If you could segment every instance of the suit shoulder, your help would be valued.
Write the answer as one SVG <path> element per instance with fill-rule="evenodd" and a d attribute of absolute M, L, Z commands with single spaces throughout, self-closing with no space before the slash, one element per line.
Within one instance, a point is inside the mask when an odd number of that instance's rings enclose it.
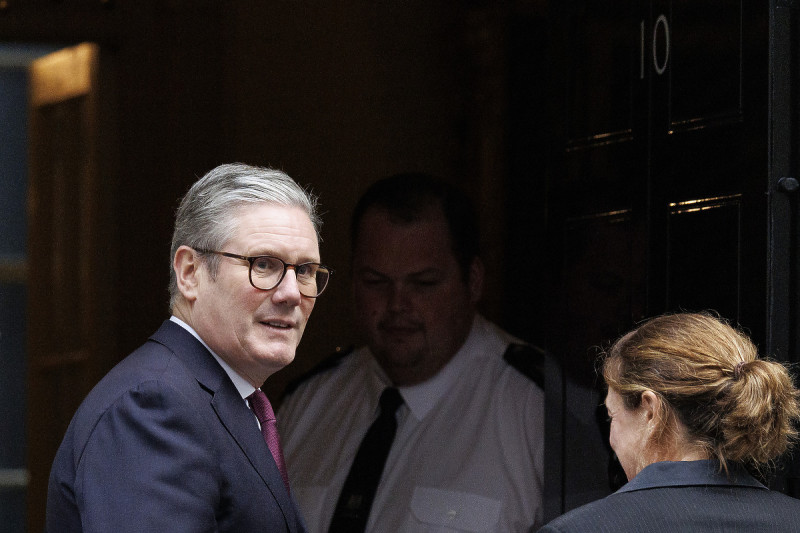
<path fill-rule="evenodd" d="M 341 363 L 346 357 L 354 352 L 354 346 L 346 348 L 337 348 L 334 353 L 326 357 L 308 371 L 289 381 L 285 389 L 283 396 L 284 398 L 294 392 L 304 383 L 315 377 L 326 373 L 338 368 Z"/>
<path fill-rule="evenodd" d="M 510 343 L 503 354 L 504 361 L 519 372 L 535 383 L 544 390 L 544 371 L 546 352 L 540 348 L 531 345 L 520 343 Z"/>
<path fill-rule="evenodd" d="M 614 524 L 614 520 L 609 515 L 615 514 L 617 510 L 609 503 L 608 496 L 586 504 L 568 511 L 552 520 L 537 532 L 553 532 L 604 531 L 608 530 L 605 526 Z"/>

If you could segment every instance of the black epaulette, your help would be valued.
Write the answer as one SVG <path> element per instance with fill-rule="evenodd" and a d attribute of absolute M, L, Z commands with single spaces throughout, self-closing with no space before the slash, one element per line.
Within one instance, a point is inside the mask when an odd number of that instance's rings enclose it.
<path fill-rule="evenodd" d="M 503 358 L 510 365 L 544 389 L 544 376 L 545 354 L 544 350 L 534 346 L 523 344 L 511 343 L 505 351 Z"/>
<path fill-rule="evenodd" d="M 315 376 L 337 367 L 342 359 L 354 351 L 354 345 L 347 348 L 337 348 L 333 354 L 325 358 L 307 372 L 289 381 L 283 393 L 284 398 L 295 391 L 301 384 Z"/>

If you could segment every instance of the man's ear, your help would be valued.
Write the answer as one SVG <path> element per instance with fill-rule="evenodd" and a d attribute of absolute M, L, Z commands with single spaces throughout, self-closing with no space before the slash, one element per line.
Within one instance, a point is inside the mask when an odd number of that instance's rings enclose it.
<path fill-rule="evenodd" d="M 485 270 L 483 262 L 479 257 L 475 257 L 472 261 L 469 271 L 469 280 L 468 280 L 471 299 L 473 304 L 477 304 L 482 296 Z"/>
<path fill-rule="evenodd" d="M 198 286 L 200 281 L 199 276 L 199 272 L 201 265 L 200 259 L 195 250 L 185 245 L 181 245 L 177 250 L 173 259 L 173 269 L 175 273 L 177 282 L 177 286 L 184 299 L 189 302 L 194 301 L 197 297 Z"/>

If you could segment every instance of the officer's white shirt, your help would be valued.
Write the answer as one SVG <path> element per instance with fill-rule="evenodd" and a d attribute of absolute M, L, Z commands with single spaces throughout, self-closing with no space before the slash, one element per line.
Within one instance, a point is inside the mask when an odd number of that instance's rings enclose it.
<path fill-rule="evenodd" d="M 503 360 L 506 347 L 517 340 L 478 315 L 464 345 L 441 371 L 423 384 L 400 388 L 405 404 L 398 409 L 398 429 L 374 500 L 366 531 L 370 532 L 520 532 L 541 524 L 544 448 L 544 394 L 541 388 Z M 283 403 L 277 418 L 292 489 L 311 533 L 326 533 L 341 489 L 362 438 L 378 413 L 378 398 L 390 381 L 366 348 L 362 348 L 343 358 L 338 365 L 307 380 Z"/>

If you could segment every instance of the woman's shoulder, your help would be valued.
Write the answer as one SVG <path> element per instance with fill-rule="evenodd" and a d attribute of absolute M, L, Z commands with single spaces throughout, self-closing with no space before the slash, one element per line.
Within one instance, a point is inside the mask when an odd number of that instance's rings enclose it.
<path fill-rule="evenodd" d="M 621 491 L 568 512 L 550 522 L 538 531 L 547 533 L 612 532 L 618 533 L 640 531 L 645 529 L 653 531 L 672 531 L 692 525 L 696 531 L 705 531 L 709 525 L 724 516 L 736 526 L 736 530 L 768 530 L 800 532 L 800 500 L 779 492 L 753 486 L 733 485 L 713 487 L 709 485 L 685 486 L 663 486 L 635 491 Z"/>
<path fill-rule="evenodd" d="M 553 520 L 537 531 L 546 533 L 565 532 L 571 532 L 590 531 L 601 532 L 606 530 L 607 519 L 609 511 L 618 511 L 619 509 L 612 500 L 615 494 L 606 497 L 584 505 L 569 511 Z"/>

